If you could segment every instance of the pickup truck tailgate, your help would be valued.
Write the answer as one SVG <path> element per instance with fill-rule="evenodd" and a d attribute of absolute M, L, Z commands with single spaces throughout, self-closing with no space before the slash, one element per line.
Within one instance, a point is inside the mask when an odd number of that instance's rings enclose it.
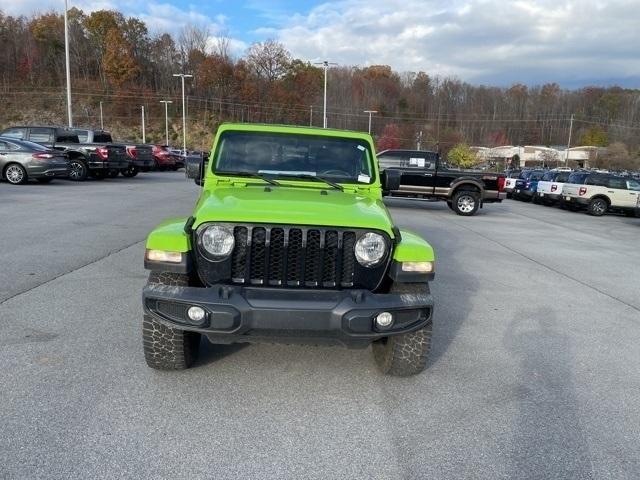
<path fill-rule="evenodd" d="M 586 189 L 584 185 L 572 184 L 564 184 L 563 186 L 562 193 L 563 195 L 574 196 L 582 196 L 580 195 L 580 191 L 581 187 L 583 190 L 583 196 L 586 191 Z"/>
<path fill-rule="evenodd" d="M 108 161 L 127 161 L 126 149 L 124 145 L 114 145 L 110 144 L 106 146 L 108 153 Z"/>

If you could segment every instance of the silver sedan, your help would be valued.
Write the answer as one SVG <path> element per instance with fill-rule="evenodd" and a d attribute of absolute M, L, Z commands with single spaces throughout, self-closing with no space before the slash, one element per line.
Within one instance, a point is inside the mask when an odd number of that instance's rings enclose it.
<path fill-rule="evenodd" d="M 6 179 L 10 184 L 25 184 L 30 178 L 42 183 L 48 183 L 54 178 L 68 178 L 70 171 L 68 158 L 64 153 L 32 142 L 0 136 L 0 178 Z"/>

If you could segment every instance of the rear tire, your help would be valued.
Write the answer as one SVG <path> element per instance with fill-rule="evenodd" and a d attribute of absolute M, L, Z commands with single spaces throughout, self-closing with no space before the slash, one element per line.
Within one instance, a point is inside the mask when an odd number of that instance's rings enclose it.
<path fill-rule="evenodd" d="M 142 331 L 144 355 L 147 365 L 152 368 L 162 370 L 180 370 L 189 368 L 194 364 L 198 357 L 201 335 L 195 332 L 185 331 L 167 326 L 146 313 L 143 317 L 143 326 Z M 148 283 L 170 286 L 189 286 L 189 279 L 188 275 L 166 272 L 150 272 Z"/>
<path fill-rule="evenodd" d="M 78 158 L 70 159 L 70 167 L 71 169 L 68 178 L 73 181 L 85 181 L 88 175 L 88 167 L 86 163 L 82 160 Z"/>
<path fill-rule="evenodd" d="M 466 190 L 462 190 L 455 193 L 452 200 L 452 210 L 457 214 L 463 216 L 471 216 L 475 214 L 479 208 L 480 204 L 480 197 L 478 192 Z"/>
<path fill-rule="evenodd" d="M 589 203 L 587 210 L 590 215 L 596 216 L 600 216 L 604 215 L 607 211 L 608 205 L 607 201 L 602 198 L 593 198 Z"/>
<path fill-rule="evenodd" d="M 10 184 L 17 185 L 25 184 L 28 180 L 28 175 L 26 169 L 22 165 L 15 163 L 11 163 L 5 168 L 4 173 L 4 177 Z"/>
<path fill-rule="evenodd" d="M 408 376 L 418 374 L 425 369 L 431 345 L 432 327 L 431 319 L 426 326 L 419 330 L 404 334 L 391 336 L 374 342 L 372 348 L 375 361 L 378 367 L 383 373 L 396 376 Z M 409 294 L 424 293 L 425 288 L 429 294 L 429 284 L 394 284 L 390 292 L 403 293 Z"/>
<path fill-rule="evenodd" d="M 135 167 L 129 167 L 126 169 L 122 169 L 120 172 L 123 176 L 128 178 L 135 177 L 138 173 L 138 169 Z"/>

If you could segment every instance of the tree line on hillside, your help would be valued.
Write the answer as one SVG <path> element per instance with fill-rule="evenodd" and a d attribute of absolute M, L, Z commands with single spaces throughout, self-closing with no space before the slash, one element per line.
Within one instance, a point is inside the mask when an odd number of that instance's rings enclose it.
<path fill-rule="evenodd" d="M 79 110 L 94 119 L 98 101 L 109 100 L 114 118 L 125 124 L 137 120 L 131 105 L 153 99 L 152 112 L 160 126 L 161 107 L 154 99 L 164 95 L 176 98 L 181 88 L 173 73 L 191 73 L 195 77 L 187 83 L 190 116 L 200 120 L 202 132 L 227 119 L 261 122 L 322 125 L 323 70 L 306 59 L 293 58 L 283 45 L 272 40 L 252 44 L 239 58 L 231 53 L 229 38 L 224 35 L 212 36 L 205 27 L 187 26 L 176 37 L 167 33 L 151 34 L 143 20 L 105 9 L 88 13 L 73 7 L 69 12 L 72 85 L 77 96 L 84 95 Z M 330 127 L 366 130 L 368 117 L 362 110 L 378 110 L 373 120 L 374 131 L 382 147 L 436 147 L 446 150 L 459 143 L 488 146 L 507 145 L 567 145 L 571 117 L 573 113 L 572 145 L 605 146 L 612 142 L 622 142 L 635 156 L 640 143 L 640 91 L 613 87 L 587 87 L 569 91 L 554 83 L 531 87 L 519 83 L 505 88 L 470 84 L 451 77 L 444 78 L 424 72 L 395 72 L 386 64 L 364 67 L 338 66 L 329 70 L 328 106 Z M 51 12 L 27 17 L 11 17 L 0 12 L 0 91 L 9 107 L 0 113 L 0 124 L 16 120 L 24 107 L 58 109 L 65 80 L 63 15 Z M 25 103 L 24 94 L 32 100 Z"/>

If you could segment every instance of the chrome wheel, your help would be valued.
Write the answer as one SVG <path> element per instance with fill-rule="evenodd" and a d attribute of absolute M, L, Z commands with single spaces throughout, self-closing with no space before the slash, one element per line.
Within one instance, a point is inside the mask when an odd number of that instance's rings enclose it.
<path fill-rule="evenodd" d="M 73 161 L 70 165 L 71 171 L 70 169 L 69 178 L 72 180 L 78 181 L 83 179 L 85 175 L 85 171 L 84 166 L 81 162 Z"/>
<path fill-rule="evenodd" d="M 12 184 L 19 184 L 23 183 L 26 179 L 26 173 L 23 167 L 13 164 L 15 165 L 11 165 L 6 169 L 5 174 L 7 181 Z"/>
<path fill-rule="evenodd" d="M 607 208 L 607 204 L 604 200 L 600 199 L 595 199 L 597 200 L 593 200 L 590 206 L 590 211 L 593 215 L 598 216 L 604 215 L 604 213 L 606 213 Z"/>
<path fill-rule="evenodd" d="M 470 213 L 474 210 L 475 206 L 475 198 L 470 195 L 460 195 L 457 200 L 457 206 L 459 211 L 463 213 Z"/>

